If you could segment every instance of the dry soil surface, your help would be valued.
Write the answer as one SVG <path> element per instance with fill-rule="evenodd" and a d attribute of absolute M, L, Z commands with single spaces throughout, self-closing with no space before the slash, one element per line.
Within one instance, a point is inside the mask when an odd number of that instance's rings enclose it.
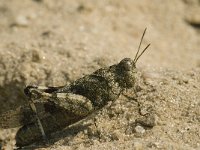
<path fill-rule="evenodd" d="M 27 104 L 23 90 L 25 86 L 31 84 L 51 86 L 61 86 L 103 67 L 109 66 L 118 62 L 125 57 L 134 58 L 143 30 L 147 26 L 147 33 L 142 44 L 142 48 L 151 43 L 150 49 L 137 61 L 138 74 L 135 86 L 137 92 L 129 90 L 112 104 L 104 108 L 92 117 L 85 120 L 71 127 L 53 134 L 47 145 L 37 143 L 26 148 L 31 149 L 116 149 L 200 149 L 200 0 L 170 0 L 166 1 L 154 0 L 142 0 L 138 1 L 128 0 L 109 0 L 89 1 L 79 0 L 75 1 L 69 0 L 23 0 L 19 1 L 9 0 L 0 0 L 0 116 L 4 116 Z M 13 149 L 15 145 L 15 135 L 18 128 L 6 129 L 0 128 L 0 149 Z M 6 126 L 5 121 L 0 120 L 0 126 Z"/>

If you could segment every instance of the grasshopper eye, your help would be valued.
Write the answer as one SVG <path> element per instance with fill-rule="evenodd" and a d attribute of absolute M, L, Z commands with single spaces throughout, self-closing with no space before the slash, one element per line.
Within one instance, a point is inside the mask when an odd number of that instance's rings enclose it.
<path fill-rule="evenodd" d="M 129 58 L 125 58 L 119 63 L 119 67 L 123 70 L 125 71 L 129 71 L 133 70 L 134 67 L 135 69 L 135 65 L 133 61 Z"/>

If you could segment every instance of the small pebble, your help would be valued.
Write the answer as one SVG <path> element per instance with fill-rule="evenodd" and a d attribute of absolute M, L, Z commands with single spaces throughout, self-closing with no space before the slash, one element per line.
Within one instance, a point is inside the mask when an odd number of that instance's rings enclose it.
<path fill-rule="evenodd" d="M 137 133 L 144 134 L 145 132 L 145 130 L 142 126 L 138 125 L 135 127 L 135 132 Z"/>
<path fill-rule="evenodd" d="M 14 25 L 23 27 L 27 27 L 29 24 L 28 18 L 24 16 L 18 16 L 15 20 Z"/>

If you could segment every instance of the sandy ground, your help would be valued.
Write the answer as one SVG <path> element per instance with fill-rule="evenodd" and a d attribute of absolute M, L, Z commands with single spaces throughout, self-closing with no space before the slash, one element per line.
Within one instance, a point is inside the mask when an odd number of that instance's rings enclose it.
<path fill-rule="evenodd" d="M 200 0 L 170 0 L 166 1 L 154 0 L 142 0 L 138 1 L 128 0 L 123 1 L 117 0 L 86 1 L 80 0 L 75 1 L 65 0 L 54 1 L 52 0 L 23 0 L 19 1 L 7 0 L 0 0 L 0 98 L 0 114 L 16 109 L 27 103 L 23 91 L 24 87 L 29 84 L 52 86 L 61 86 L 92 72 L 102 67 L 109 66 L 118 62 L 125 57 L 129 57 L 134 58 L 144 27 L 148 28 L 142 47 L 151 42 L 151 46 L 148 50 L 137 63 L 138 73 L 138 79 L 136 85 L 139 89 L 137 94 L 130 90 L 126 93 L 128 97 L 122 96 L 109 106 L 105 108 L 93 117 L 53 135 L 48 146 L 41 145 L 41 148 L 36 144 L 28 149 L 134 149 L 200 149 L 200 27 Z M 12 149 L 15 144 L 15 140 L 16 129 L 0 129 L 0 146 L 4 149 Z M 144 121 L 145 114 L 154 119 Z"/>

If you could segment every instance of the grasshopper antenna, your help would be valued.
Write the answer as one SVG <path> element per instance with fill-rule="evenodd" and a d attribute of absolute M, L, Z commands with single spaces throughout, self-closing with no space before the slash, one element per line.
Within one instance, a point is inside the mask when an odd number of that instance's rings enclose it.
<path fill-rule="evenodd" d="M 148 44 L 138 57 L 137 56 L 136 60 L 134 61 L 135 65 L 137 61 L 148 48 L 150 45 L 151 44 Z"/>
<path fill-rule="evenodd" d="M 137 61 L 148 48 L 150 45 L 149 43 L 145 48 L 140 54 L 139 53 L 140 49 L 144 36 L 146 32 L 147 28 L 146 27 L 141 38 L 137 52 L 133 61 L 136 65 L 136 63 Z M 138 57 L 138 53 L 139 55 Z"/>

